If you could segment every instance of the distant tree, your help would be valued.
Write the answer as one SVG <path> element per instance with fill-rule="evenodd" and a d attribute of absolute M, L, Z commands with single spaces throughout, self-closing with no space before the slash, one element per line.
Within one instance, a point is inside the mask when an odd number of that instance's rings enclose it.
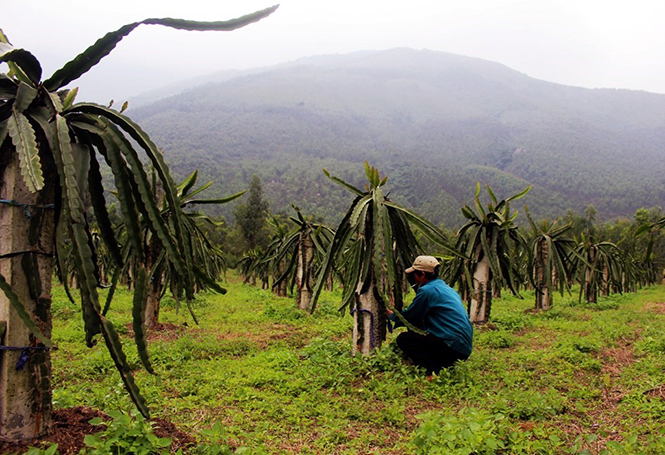
<path fill-rule="evenodd" d="M 665 264 L 665 217 L 662 216 L 662 209 L 659 207 L 649 211 L 645 209 L 638 210 L 635 215 L 635 222 L 636 226 L 635 235 L 637 245 L 647 245 L 640 249 L 643 253 L 644 259 L 638 264 L 642 272 L 643 282 L 649 285 L 655 284 L 657 280 L 662 280 L 665 285 L 665 272 L 662 271 Z"/>
<path fill-rule="evenodd" d="M 267 256 L 266 260 L 270 261 L 270 269 L 273 279 L 272 289 L 275 294 L 281 297 L 286 297 L 288 285 L 286 278 L 280 281 L 280 277 L 286 272 L 286 258 L 279 256 L 279 252 L 284 248 L 289 232 L 287 223 L 283 222 L 280 216 L 271 214 L 268 224 L 272 232 L 271 241 L 267 248 L 266 254 Z"/>
<path fill-rule="evenodd" d="M 485 323 L 490 316 L 493 293 L 496 288 L 508 287 L 514 295 L 519 295 L 521 258 L 517 256 L 525 244 L 525 240 L 514 222 L 518 212 L 510 213 L 510 202 L 526 195 L 532 187 L 529 186 L 519 193 L 499 201 L 489 186 L 487 188 L 491 201 L 485 209 L 480 201 L 480 183 L 477 183 L 475 194 L 475 210 L 466 204 L 461 211 L 469 221 L 459 230 L 456 249 L 465 254 L 465 258 L 457 257 L 452 260 L 444 271 L 449 283 L 458 285 L 458 289 L 467 301 L 470 320 L 475 323 Z"/>
<path fill-rule="evenodd" d="M 596 209 L 591 205 L 585 209 L 586 216 L 581 215 L 569 209 L 561 219 L 561 225 L 571 225 L 571 230 L 570 234 L 575 238 L 579 239 L 583 233 L 588 233 L 592 226 L 593 220 L 589 219 L 589 214 L 595 217 Z"/>
<path fill-rule="evenodd" d="M 617 246 L 610 242 L 602 241 L 597 241 L 593 234 L 582 235 L 580 243 L 576 247 L 572 266 L 578 275 L 577 279 L 580 283 L 579 301 L 584 298 L 587 303 L 596 303 L 599 291 L 605 293 L 612 284 L 620 286 L 624 275 L 621 261 L 619 261 L 620 254 Z"/>
<path fill-rule="evenodd" d="M 242 275 L 244 284 L 256 285 L 258 279 L 260 279 L 263 288 L 268 288 L 267 284 L 269 280 L 270 265 L 265 251 L 257 248 L 246 251 L 243 257 L 239 259 L 235 266 L 236 269 L 239 270 Z"/>
<path fill-rule="evenodd" d="M 642 272 L 643 281 L 646 285 L 651 286 L 657 283 L 659 279 L 663 277 L 661 274 L 662 268 L 657 267 L 654 257 L 654 242 L 655 236 L 653 232 L 649 236 L 649 241 L 646 248 L 643 259 L 640 264 Z"/>
<path fill-rule="evenodd" d="M 571 225 L 558 226 L 556 222 L 551 223 L 547 222 L 537 225 L 531 218 L 525 205 L 525 211 L 532 230 L 527 250 L 527 268 L 529 272 L 529 278 L 535 290 L 535 310 L 546 310 L 552 307 L 553 301 L 553 292 L 558 287 L 561 295 L 566 291 L 571 293 L 571 259 L 576 243 L 573 238 L 568 236 L 572 227 Z"/>
<path fill-rule="evenodd" d="M 235 212 L 236 223 L 241 233 L 245 250 L 252 250 L 258 248 L 264 249 L 267 245 L 269 238 L 266 230 L 269 206 L 268 202 L 264 199 L 261 181 L 257 175 L 253 175 L 251 181 L 246 203 L 241 203 L 236 207 Z"/>
<path fill-rule="evenodd" d="M 654 259 L 660 267 L 665 267 L 665 218 L 661 207 L 654 207 L 650 209 L 641 208 L 637 210 L 634 215 L 634 227 L 636 243 L 636 249 L 640 250 L 644 250 L 648 241 L 642 234 L 647 232 L 654 237 Z"/>
<path fill-rule="evenodd" d="M 290 280 L 295 283 L 296 291 L 296 300 L 299 308 L 305 310 L 311 309 L 314 284 L 317 278 L 317 271 L 320 267 L 321 258 L 331 242 L 334 232 L 325 225 L 306 219 L 298 208 L 294 206 L 297 216 L 289 218 L 296 226 L 295 230 L 283 238 L 280 247 L 271 260 L 278 264 L 282 264 L 283 271 L 272 286 L 278 286 Z"/>
<path fill-rule="evenodd" d="M 590 203 L 586 208 L 584 213 L 587 221 L 587 228 L 590 229 L 594 226 L 594 222 L 595 222 L 598 211 L 594 205 Z"/>

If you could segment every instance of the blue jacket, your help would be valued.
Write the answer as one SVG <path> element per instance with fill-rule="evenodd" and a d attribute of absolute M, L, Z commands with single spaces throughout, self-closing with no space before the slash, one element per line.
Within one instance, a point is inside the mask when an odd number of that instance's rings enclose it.
<path fill-rule="evenodd" d="M 413 301 L 409 308 L 401 312 L 405 319 L 415 326 L 439 338 L 443 339 L 450 348 L 465 355 L 471 355 L 472 349 L 473 329 L 459 294 L 442 280 L 438 278 L 426 283 L 419 288 Z M 397 318 L 395 327 L 403 325 Z"/>

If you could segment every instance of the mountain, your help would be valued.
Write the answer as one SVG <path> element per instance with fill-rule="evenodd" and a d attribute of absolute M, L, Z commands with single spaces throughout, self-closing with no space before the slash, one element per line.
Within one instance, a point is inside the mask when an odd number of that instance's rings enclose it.
<path fill-rule="evenodd" d="M 363 162 L 367 160 L 387 175 L 391 197 L 438 223 L 453 227 L 462 224 L 461 204 L 472 202 L 476 182 L 490 185 L 498 197 L 506 197 L 532 184 L 530 195 L 514 204 L 519 210 L 525 202 L 535 217 L 555 217 L 570 209 L 580 213 L 592 203 L 601 219 L 633 215 L 637 208 L 660 205 L 665 198 L 665 95 L 625 90 L 577 88 L 536 80 L 498 63 L 446 53 L 423 50 L 395 49 L 303 58 L 283 65 L 214 81 L 129 111 L 160 145 L 175 172 L 182 176 L 197 168 L 204 177 L 215 181 L 213 192 L 224 194 L 247 188 L 252 174 L 260 175 L 273 211 L 289 211 L 289 204 L 296 204 L 308 214 L 318 214 L 331 221 L 338 218 L 351 202 L 351 194 L 329 181 L 321 171 L 321 167 L 357 186 L 364 186 Z"/>

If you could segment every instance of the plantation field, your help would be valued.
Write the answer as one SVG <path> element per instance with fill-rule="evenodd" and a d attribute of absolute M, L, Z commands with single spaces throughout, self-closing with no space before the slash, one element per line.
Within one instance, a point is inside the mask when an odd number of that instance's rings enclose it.
<path fill-rule="evenodd" d="M 269 291 L 243 284 L 231 274 L 226 284 L 228 295 L 203 294 L 196 299 L 194 310 L 200 323 L 197 327 L 185 307 L 176 314 L 174 301 L 167 296 L 162 303 L 162 330 L 149 332 L 149 353 L 158 376 L 152 376 L 141 369 L 131 331 L 131 293 L 119 289 L 109 314 L 121 335 L 139 385 L 155 417 L 169 421 L 199 441 L 183 453 L 406 454 L 410 453 L 445 454 L 565 454 L 570 453 L 665 454 L 665 286 L 656 286 L 631 294 L 600 297 L 598 304 L 577 304 L 577 296 L 555 297 L 554 308 L 546 313 L 532 314 L 533 294 L 526 291 L 524 301 L 508 296 L 494 300 L 491 323 L 474 331 L 474 355 L 467 361 L 428 381 L 423 372 L 405 363 L 392 347 L 393 334 L 378 353 L 368 358 L 351 356 L 351 316 L 338 317 L 337 304 L 342 293 L 324 293 L 314 316 L 298 311 L 294 299 L 276 297 Z M 108 413 L 133 409 L 103 342 L 91 349 L 85 348 L 80 306 L 70 303 L 59 286 L 53 290 L 54 340 L 58 347 L 53 356 L 55 408 L 85 405 Z"/>

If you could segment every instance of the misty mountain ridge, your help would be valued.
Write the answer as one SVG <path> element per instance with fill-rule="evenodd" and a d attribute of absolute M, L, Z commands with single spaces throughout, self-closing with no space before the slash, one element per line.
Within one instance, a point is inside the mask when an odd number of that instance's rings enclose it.
<path fill-rule="evenodd" d="M 472 199 L 476 181 L 490 185 L 501 198 L 532 184 L 534 190 L 524 199 L 533 215 L 555 217 L 570 209 L 580 212 L 589 204 L 597 206 L 599 218 L 631 216 L 637 208 L 661 205 L 665 194 L 664 164 L 665 136 L 665 95 L 626 90 L 576 88 L 534 79 L 498 63 L 434 51 L 397 49 L 385 51 L 363 51 L 350 54 L 308 57 L 277 66 L 233 74 L 222 72 L 198 81 L 206 84 L 129 111 L 164 150 L 173 170 L 182 177 L 197 167 L 206 179 L 215 180 L 214 191 L 220 195 L 247 188 L 252 173 L 261 176 L 273 211 L 288 210 L 292 202 L 309 214 L 317 213 L 331 219 L 340 216 L 352 198 L 322 175 L 322 167 L 360 187 L 364 186 L 362 161 L 368 160 L 389 176 L 388 187 L 396 199 L 435 221 L 457 226 L 463 221 L 459 207 Z"/>

